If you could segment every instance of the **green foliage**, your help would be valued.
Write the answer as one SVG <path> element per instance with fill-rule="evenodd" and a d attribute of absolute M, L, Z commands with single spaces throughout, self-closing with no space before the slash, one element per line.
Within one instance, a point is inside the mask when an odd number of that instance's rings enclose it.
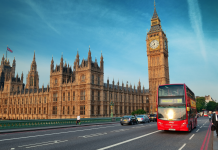
<path fill-rule="evenodd" d="M 146 113 L 143 109 L 139 109 L 135 111 L 134 110 L 131 114 L 133 115 L 138 114 L 146 114 Z"/>
<path fill-rule="evenodd" d="M 216 107 L 218 104 L 218 103 L 217 103 L 213 101 L 209 101 L 211 102 L 207 103 L 206 109 L 210 111 L 215 111 Z"/>
<path fill-rule="evenodd" d="M 196 98 L 196 104 L 197 110 L 198 112 L 203 111 L 201 110 L 206 108 L 205 104 L 206 106 L 205 97 L 198 97 L 200 98 Z"/>

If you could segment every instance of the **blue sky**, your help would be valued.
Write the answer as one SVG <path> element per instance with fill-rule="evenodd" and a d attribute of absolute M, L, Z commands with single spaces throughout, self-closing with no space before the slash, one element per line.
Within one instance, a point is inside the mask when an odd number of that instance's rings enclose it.
<path fill-rule="evenodd" d="M 154 9 L 154 0 L 48 0 L 0 0 L 0 56 L 2 57 L 6 52 L 7 45 L 13 50 L 13 54 L 8 52 L 8 57 L 11 63 L 15 55 L 16 61 L 16 72 L 20 76 L 23 70 L 25 80 L 33 58 L 34 49 L 35 50 L 40 86 L 49 84 L 50 73 L 49 71 L 52 54 L 54 59 L 54 64 L 59 64 L 62 52 L 64 60 L 72 66 L 78 49 L 80 60 L 87 57 L 90 44 L 93 62 L 96 57 L 99 64 L 102 51 L 104 59 L 104 83 L 109 78 L 111 84 L 113 79 L 116 84 L 118 80 L 126 84 L 127 81 L 133 85 L 138 83 L 139 79 L 144 86 L 148 89 L 148 66 L 146 50 L 146 31 L 150 29 L 151 19 Z M 202 0 L 169 0 L 165 1 L 161 0 L 156 0 L 156 7 L 158 15 L 161 20 L 162 29 L 165 31 L 168 39 L 170 83 L 186 83 L 197 96 L 211 95 L 213 99 L 218 100 L 218 51 L 217 47 L 218 41 L 218 8 L 218 0 L 212 0 L 208 1 Z"/>

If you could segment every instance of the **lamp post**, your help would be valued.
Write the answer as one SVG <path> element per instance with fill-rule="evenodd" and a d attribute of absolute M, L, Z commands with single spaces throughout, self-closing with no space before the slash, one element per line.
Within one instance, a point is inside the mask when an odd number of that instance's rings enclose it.
<path fill-rule="evenodd" d="M 111 109 L 111 119 L 113 116 L 113 108 L 114 104 L 112 100 L 110 103 Z"/>

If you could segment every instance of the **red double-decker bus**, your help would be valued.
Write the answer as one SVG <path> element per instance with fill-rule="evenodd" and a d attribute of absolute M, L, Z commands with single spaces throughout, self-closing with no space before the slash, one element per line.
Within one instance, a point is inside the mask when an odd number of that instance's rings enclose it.
<path fill-rule="evenodd" d="M 197 126 L 197 120 L 196 113 L 197 115 L 196 106 L 195 96 L 194 93 L 185 85 L 187 84 L 168 84 L 166 85 L 159 85 L 157 92 L 157 126 L 158 130 L 162 130 L 181 131 L 190 131 Z"/>
<path fill-rule="evenodd" d="M 204 117 L 208 117 L 208 112 L 209 111 L 205 110 L 204 109 L 203 114 Z"/>

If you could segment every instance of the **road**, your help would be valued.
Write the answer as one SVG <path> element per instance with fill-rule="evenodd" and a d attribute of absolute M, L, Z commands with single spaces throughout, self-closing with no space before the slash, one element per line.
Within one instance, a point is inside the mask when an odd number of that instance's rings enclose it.
<path fill-rule="evenodd" d="M 211 139 L 207 141 L 210 133 L 208 129 L 209 125 L 208 118 L 199 117 L 198 120 L 198 125 L 196 129 L 192 130 L 192 132 L 159 131 L 158 132 L 156 122 L 147 123 L 143 124 L 121 126 L 119 123 L 88 126 L 82 126 L 66 128 L 47 130 L 33 131 L 14 133 L 0 134 L 0 150 L 19 150 L 23 149 L 44 150 L 74 150 L 72 149 L 81 150 L 102 150 L 106 149 L 121 150 L 133 149 L 142 150 L 148 149 L 157 150 L 196 150 L 200 150 L 203 144 L 203 149 L 212 149 L 211 145 Z M 205 137 L 208 133 L 208 136 L 205 138 Z"/>

